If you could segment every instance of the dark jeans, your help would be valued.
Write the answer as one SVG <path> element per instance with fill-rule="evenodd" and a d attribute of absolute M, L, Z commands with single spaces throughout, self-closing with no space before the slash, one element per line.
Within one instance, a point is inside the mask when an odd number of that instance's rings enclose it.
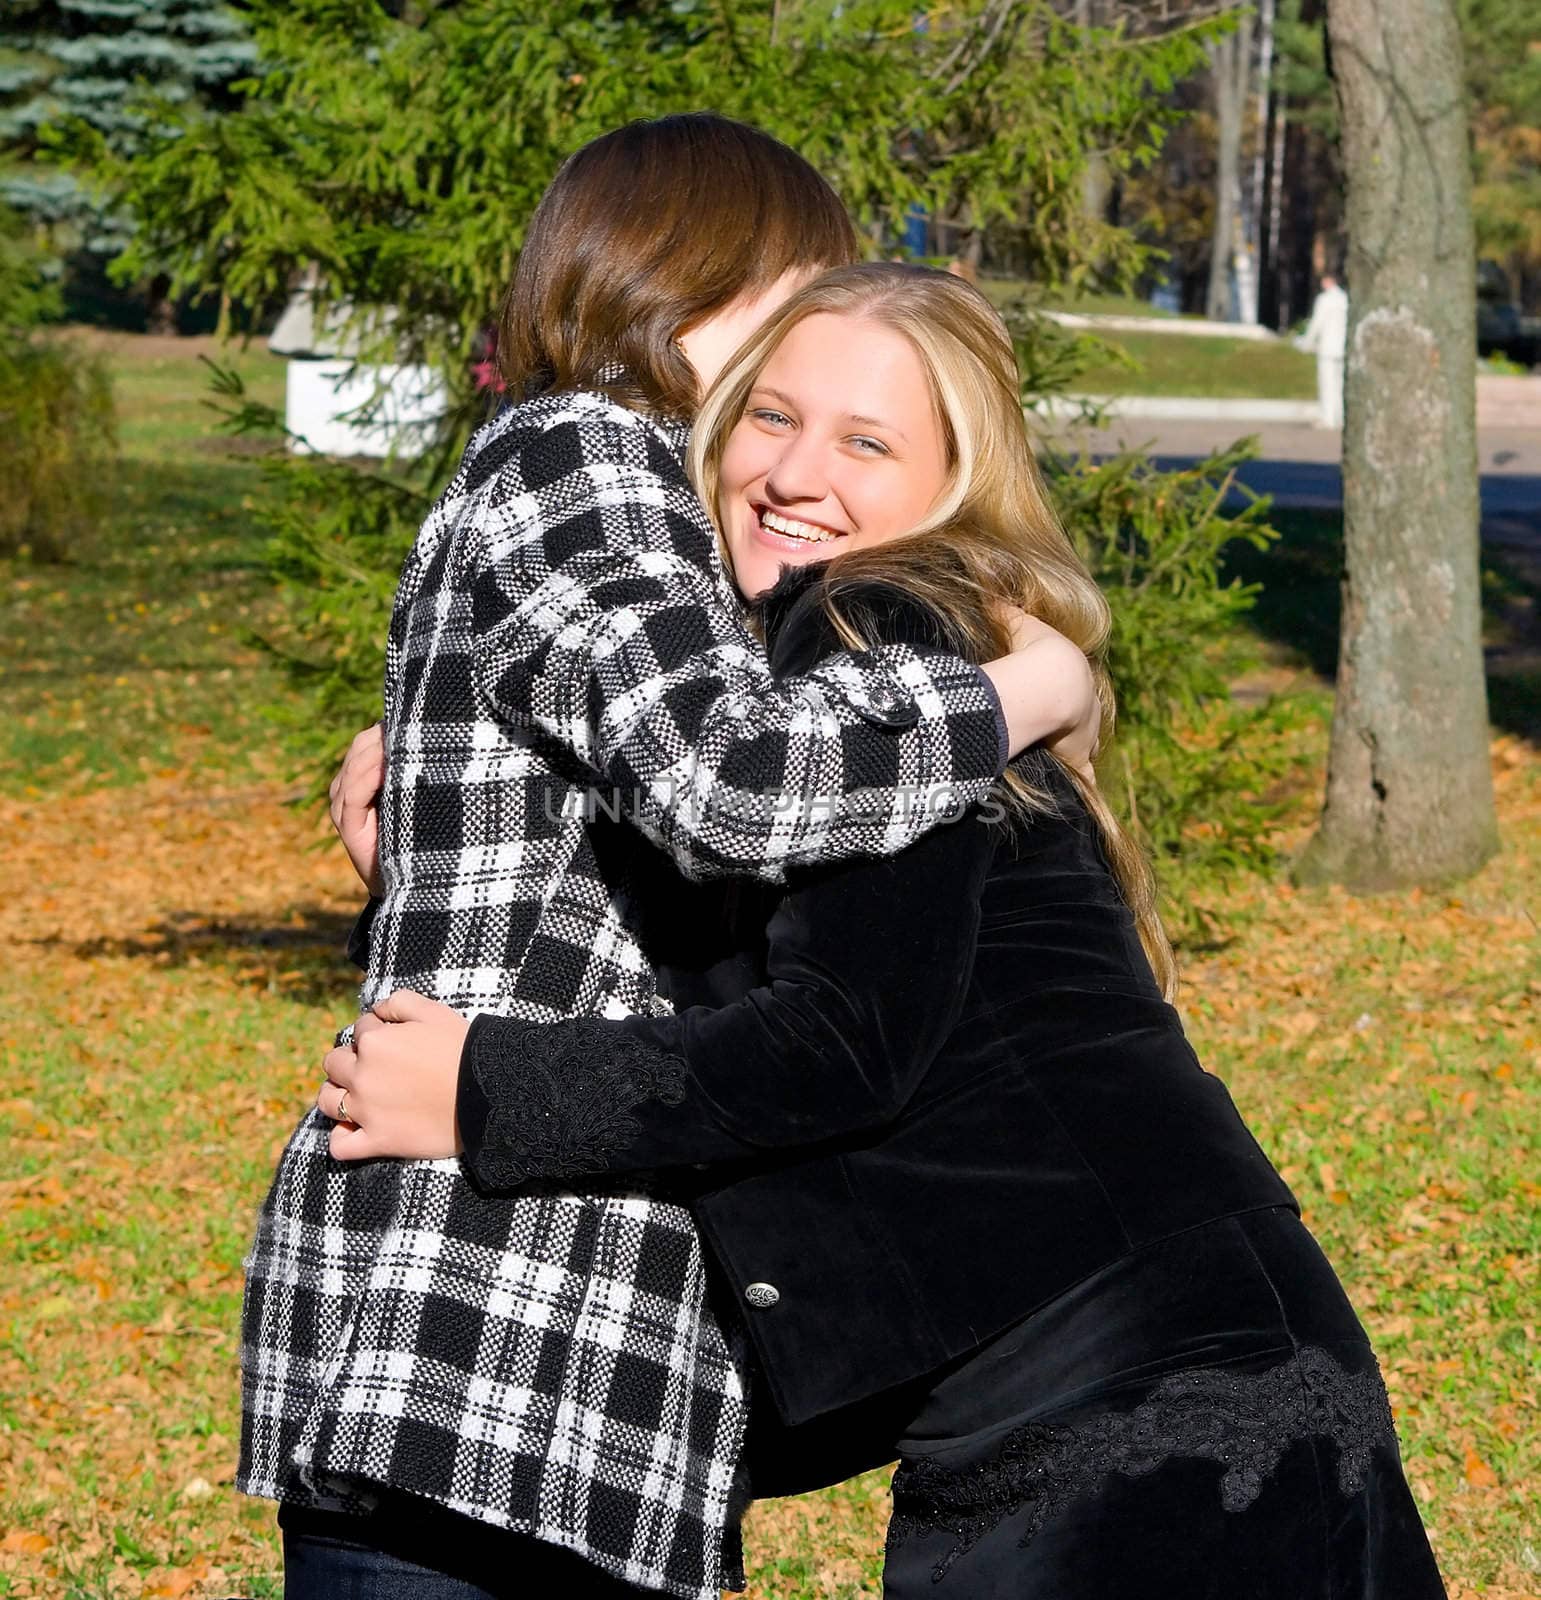
<path fill-rule="evenodd" d="M 366 1516 L 325 1512 L 284 1505 L 278 1513 L 283 1536 L 286 1600 L 549 1600 L 636 1600 L 640 1595 L 659 1600 L 658 1593 L 616 1580 L 567 1550 L 477 1522 L 426 1502 L 398 1496 L 384 1496 L 378 1509 Z"/>

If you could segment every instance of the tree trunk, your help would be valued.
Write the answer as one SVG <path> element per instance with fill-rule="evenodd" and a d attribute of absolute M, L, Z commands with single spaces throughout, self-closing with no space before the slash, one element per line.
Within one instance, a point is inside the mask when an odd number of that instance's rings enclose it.
<path fill-rule="evenodd" d="M 1106 157 L 1099 151 L 1087 151 L 1085 155 L 1085 165 L 1082 177 L 1082 213 L 1088 220 L 1097 221 L 1105 220 L 1112 187 L 1112 173 Z M 1093 4 L 1093 0 L 1074 0 L 1072 16 L 1075 25 L 1082 31 L 1103 25 L 1106 20 L 1102 14 L 1104 7 Z"/>
<path fill-rule="evenodd" d="M 146 287 L 146 316 L 147 332 L 153 335 L 167 336 L 176 334 L 176 309 L 168 294 L 170 279 L 164 275 L 158 274 L 151 278 Z"/>
<path fill-rule="evenodd" d="M 1475 267 L 1463 62 L 1453 0 L 1328 0 L 1328 41 L 1342 125 L 1350 294 L 1344 446 L 1345 571 L 1337 689 L 1324 815 L 1298 870 L 1304 880 L 1334 880 L 1362 890 L 1447 882 L 1476 870 L 1497 848 L 1480 625 L 1475 387 Z"/>
<path fill-rule="evenodd" d="M 1259 0 L 1257 22 L 1259 33 L 1257 114 L 1256 137 L 1247 214 L 1247 243 L 1252 255 L 1253 283 L 1251 306 L 1243 308 L 1243 320 L 1259 323 L 1269 263 L 1267 241 L 1269 134 L 1272 124 L 1274 101 L 1273 87 L 1275 0 Z"/>
<path fill-rule="evenodd" d="M 1265 298 L 1260 313 L 1261 319 L 1277 331 L 1284 332 L 1288 325 L 1281 258 L 1282 184 L 1288 120 L 1287 100 L 1281 95 L 1275 95 L 1271 104 L 1272 123 L 1269 158 L 1265 180 L 1264 236 L 1260 254 L 1261 258 L 1260 279 L 1265 286 Z"/>
<path fill-rule="evenodd" d="M 1250 64 L 1251 16 L 1242 18 L 1233 32 L 1211 45 L 1210 55 L 1215 95 L 1218 145 L 1214 221 L 1206 315 L 1216 321 L 1230 318 L 1230 268 L 1235 247 L 1240 195 L 1241 140 Z"/>
<path fill-rule="evenodd" d="M 1308 129 L 1293 121 L 1286 128 L 1283 169 L 1284 217 L 1284 242 L 1281 247 L 1280 320 L 1285 328 L 1300 320 L 1311 304 L 1314 275 L 1312 256 L 1318 225 L 1317 198 L 1313 182 L 1312 139 Z"/>

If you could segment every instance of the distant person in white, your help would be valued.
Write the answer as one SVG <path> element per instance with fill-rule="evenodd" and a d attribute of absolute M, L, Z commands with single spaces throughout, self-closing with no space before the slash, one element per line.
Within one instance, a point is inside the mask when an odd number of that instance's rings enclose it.
<path fill-rule="evenodd" d="M 1336 429 L 1341 428 L 1343 419 L 1343 391 L 1348 305 L 1347 294 L 1333 275 L 1324 274 L 1306 329 L 1296 343 L 1298 349 L 1316 353 L 1319 406 L 1319 426 Z"/>

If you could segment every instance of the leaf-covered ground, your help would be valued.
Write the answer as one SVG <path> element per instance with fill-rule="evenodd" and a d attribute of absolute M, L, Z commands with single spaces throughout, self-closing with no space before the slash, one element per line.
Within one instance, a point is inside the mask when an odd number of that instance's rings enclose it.
<path fill-rule="evenodd" d="M 282 692 L 247 641 L 267 605 L 241 500 L 260 490 L 250 466 L 166 435 L 135 448 L 119 515 L 72 567 L 0 569 L 0 817 L 5 893 L 0 898 L 0 1139 L 0 1595 L 76 1600 L 112 1596 L 277 1596 L 281 1591 L 270 1507 L 235 1496 L 237 1310 L 244 1242 L 279 1144 L 313 1090 L 325 1041 L 352 1001 L 353 979 L 337 953 L 356 895 L 315 814 L 285 803 L 292 792 L 256 704 Z M 1536 1371 L 1541 1029 L 1541 753 L 1509 733 L 1493 745 L 1506 853 L 1457 892 L 1362 900 L 1255 879 L 1230 890 L 1231 943 L 1187 958 L 1184 1005 L 1202 1056 L 1221 1073 L 1296 1191 L 1372 1331 L 1386 1370 L 1412 1479 L 1454 1594 L 1508 1600 L 1541 1594 Z M 755 1600 L 876 1595 L 887 1493 L 880 1473 L 833 1492 L 756 1508 L 748 1536 Z M 1296 827 L 1308 820 L 1325 729 L 1317 711 L 1305 717 Z M 124 411 L 142 402 L 146 356 L 120 351 Z M 178 404 L 201 382 L 187 363 L 149 376 Z"/>

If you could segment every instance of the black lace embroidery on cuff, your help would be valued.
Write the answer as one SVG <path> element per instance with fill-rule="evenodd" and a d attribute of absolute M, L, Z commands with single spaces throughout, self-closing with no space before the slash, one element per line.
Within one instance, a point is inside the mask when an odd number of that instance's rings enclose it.
<path fill-rule="evenodd" d="M 461 1075 L 461 1127 L 469 1167 L 480 1182 L 492 1188 L 512 1188 L 538 1180 L 562 1179 L 602 1171 L 637 1137 L 638 1125 L 631 1111 L 646 1100 L 675 1106 L 684 1098 L 685 1061 L 634 1038 L 604 1019 L 576 1019 L 549 1024 L 484 1018 L 474 1023 L 467 1040 Z"/>
<path fill-rule="evenodd" d="M 1099 1415 L 1082 1424 L 1027 1423 L 1009 1433 L 991 1459 L 960 1471 L 930 1458 L 902 1462 L 893 1480 L 893 1515 L 887 1540 L 892 1550 L 917 1533 L 943 1531 L 953 1544 L 933 1570 L 933 1581 L 941 1582 L 953 1564 L 1007 1517 L 1027 1511 L 1021 1546 L 1027 1547 L 1053 1514 L 1115 1473 L 1140 1477 L 1176 1457 L 1212 1459 L 1224 1465 L 1219 1497 L 1226 1512 L 1240 1512 L 1252 1504 L 1292 1443 L 1307 1437 L 1327 1437 L 1338 1447 L 1338 1486 L 1346 1496 L 1363 1487 L 1375 1447 L 1396 1442 L 1390 1404 L 1377 1366 L 1350 1373 L 1322 1348 L 1304 1347 L 1290 1360 L 1258 1374 L 1198 1368 L 1166 1376 L 1132 1411 Z"/>

